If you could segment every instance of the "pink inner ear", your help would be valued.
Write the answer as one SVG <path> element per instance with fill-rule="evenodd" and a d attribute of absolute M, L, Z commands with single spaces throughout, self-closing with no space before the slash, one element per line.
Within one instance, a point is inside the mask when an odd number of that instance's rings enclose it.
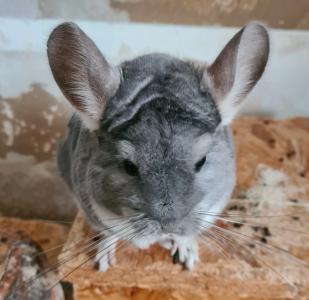
<path fill-rule="evenodd" d="M 238 48 L 243 31 L 242 29 L 230 40 L 218 56 L 212 65 L 207 70 L 206 78 L 208 86 L 213 94 L 214 98 L 219 100 L 224 98 L 229 93 L 233 86 L 235 78 L 238 49 Z"/>
<path fill-rule="evenodd" d="M 207 70 L 203 77 L 206 84 L 218 105 L 221 115 L 223 124 L 228 124 L 232 121 L 244 99 L 260 78 L 264 71 L 268 59 L 269 51 L 269 40 L 267 30 L 260 24 L 252 22 L 239 31 L 228 43 L 211 66 Z"/>
<path fill-rule="evenodd" d="M 47 45 L 47 50 L 49 62 L 53 75 L 58 85 L 68 100 L 77 111 L 88 128 L 93 130 L 97 128 L 99 121 L 108 99 L 116 92 L 120 82 L 120 76 L 118 70 L 109 65 L 92 40 L 74 23 L 63 23 L 54 29 L 49 38 Z"/>

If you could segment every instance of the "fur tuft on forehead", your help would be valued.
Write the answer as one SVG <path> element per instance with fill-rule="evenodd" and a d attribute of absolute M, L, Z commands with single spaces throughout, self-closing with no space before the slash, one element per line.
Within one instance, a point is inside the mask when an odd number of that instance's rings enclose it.
<path fill-rule="evenodd" d="M 190 63 L 167 55 L 159 54 L 149 54 L 121 64 L 122 77 L 120 85 L 117 92 L 110 100 L 107 105 L 100 124 L 110 132 L 120 127 L 126 126 L 140 111 L 145 106 L 154 106 L 161 111 L 162 115 L 168 115 L 170 119 L 177 118 L 184 120 L 203 128 L 207 131 L 214 131 L 217 126 L 221 121 L 219 112 L 214 101 L 207 91 L 202 91 L 200 87 L 201 77 L 199 73 Z"/>

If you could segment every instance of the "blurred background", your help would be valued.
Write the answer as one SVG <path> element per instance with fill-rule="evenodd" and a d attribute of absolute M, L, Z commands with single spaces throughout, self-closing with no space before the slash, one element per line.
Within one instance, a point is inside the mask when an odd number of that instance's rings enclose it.
<path fill-rule="evenodd" d="M 0 215 L 28 218 L 44 218 L 64 221 L 72 219 L 76 210 L 71 194 L 58 176 L 55 164 L 55 151 L 57 142 L 65 132 L 67 119 L 70 115 L 70 109 L 54 82 L 49 69 L 46 54 L 46 41 L 51 30 L 62 21 L 76 21 L 96 43 L 110 62 L 115 64 L 144 53 L 155 52 L 165 52 L 183 58 L 188 58 L 211 62 L 239 27 L 252 20 L 259 20 L 271 28 L 271 56 L 265 74 L 254 90 L 249 96 L 242 112 L 247 115 L 259 115 L 269 118 L 285 118 L 297 116 L 309 116 L 309 0 L 303 0 L 116 0 L 0 0 Z"/>

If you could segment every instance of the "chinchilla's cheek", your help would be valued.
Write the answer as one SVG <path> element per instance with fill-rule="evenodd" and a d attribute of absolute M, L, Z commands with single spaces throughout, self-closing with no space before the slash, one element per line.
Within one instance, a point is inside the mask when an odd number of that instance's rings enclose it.
<path fill-rule="evenodd" d="M 135 218 L 136 215 L 136 218 L 139 214 L 140 216 L 140 212 L 136 209 L 126 206 L 125 205 L 127 204 L 123 203 L 122 207 L 120 209 L 121 215 L 125 217 L 130 217 Z"/>

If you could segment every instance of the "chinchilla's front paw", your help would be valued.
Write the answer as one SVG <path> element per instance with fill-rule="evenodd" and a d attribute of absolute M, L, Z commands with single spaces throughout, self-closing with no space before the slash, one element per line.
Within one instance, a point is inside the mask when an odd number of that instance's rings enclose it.
<path fill-rule="evenodd" d="M 117 240 L 108 238 L 99 243 L 96 256 L 94 261 L 98 263 L 98 270 L 102 272 L 105 272 L 110 266 L 115 265 L 116 261 L 116 256 L 115 258 L 116 250 L 116 244 Z"/>
<path fill-rule="evenodd" d="M 179 261 L 180 263 L 184 264 L 187 269 L 192 270 L 194 265 L 199 261 L 198 246 L 197 242 L 196 241 L 193 237 L 176 237 L 170 240 L 165 240 L 161 242 L 160 243 L 161 246 L 169 250 L 174 259 Z"/>

